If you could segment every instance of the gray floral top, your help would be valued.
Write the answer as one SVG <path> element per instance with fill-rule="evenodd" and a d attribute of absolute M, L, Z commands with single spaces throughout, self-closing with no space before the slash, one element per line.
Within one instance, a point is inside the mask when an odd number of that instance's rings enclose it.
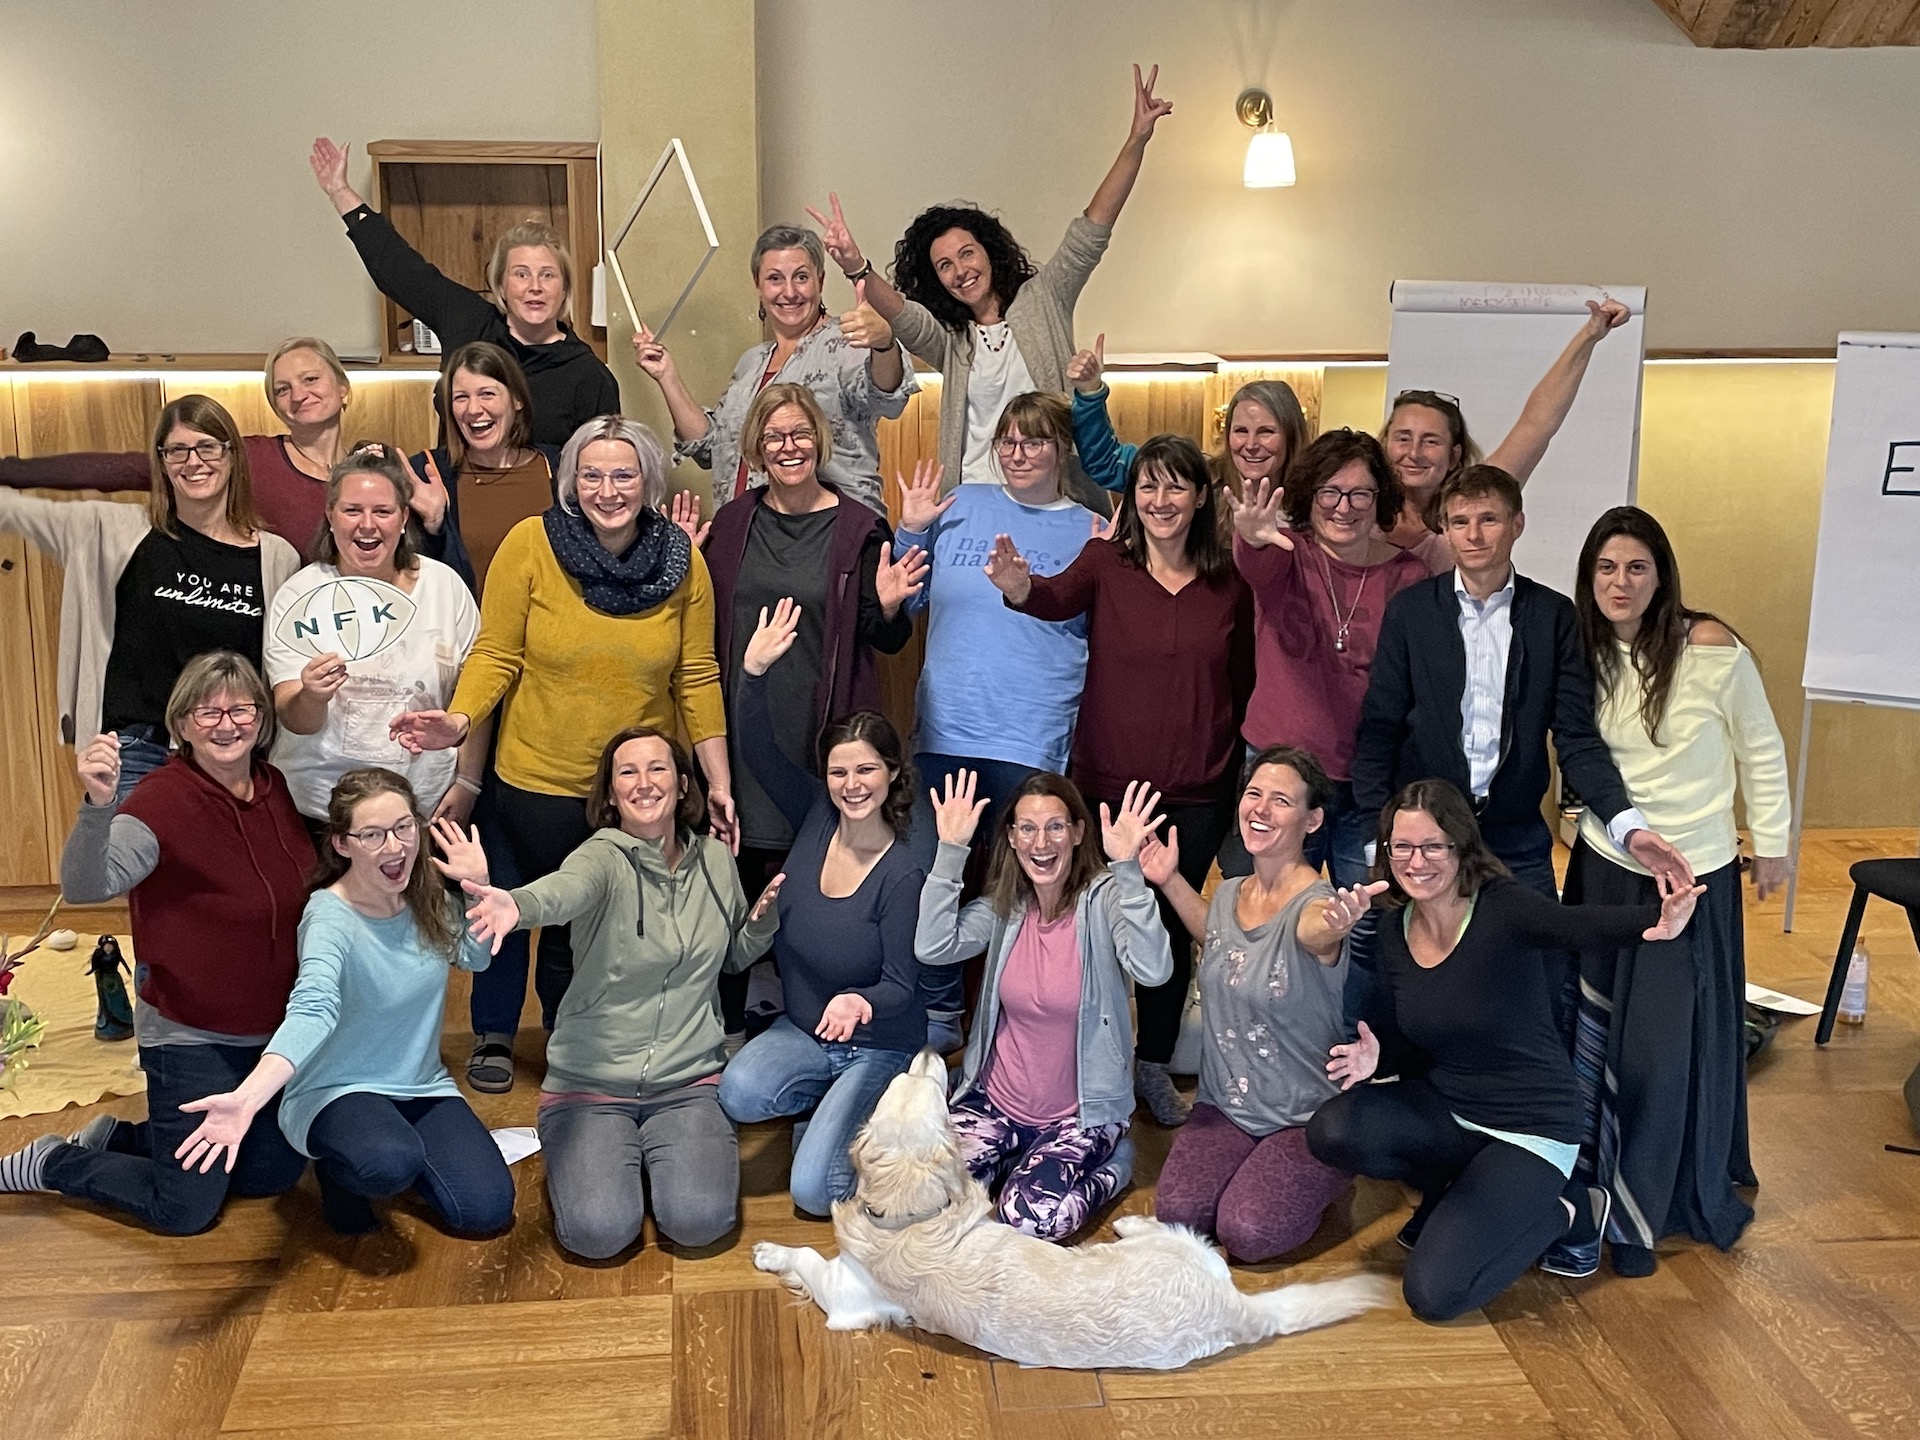
<path fill-rule="evenodd" d="M 1244 931 L 1237 920 L 1236 901 L 1242 878 L 1222 882 L 1209 907 L 1199 979 L 1203 1035 L 1199 1099 L 1223 1112 L 1248 1134 L 1262 1137 L 1282 1129 L 1303 1126 L 1322 1103 L 1338 1091 L 1325 1072 L 1329 1047 L 1342 1042 L 1342 998 L 1349 964 L 1344 949 L 1337 964 L 1325 965 L 1298 941 L 1297 928 L 1304 907 L 1332 896 L 1332 887 L 1323 881 L 1309 886 L 1262 925 Z"/>
<path fill-rule="evenodd" d="M 885 512 L 877 442 L 879 419 L 899 417 L 918 385 L 903 351 L 903 381 L 896 391 L 880 390 L 871 377 L 868 351 L 848 344 L 836 319 L 830 319 L 804 339 L 769 383 L 798 383 L 809 387 L 827 419 L 831 432 L 832 457 L 821 469 L 820 476 L 884 516 Z M 710 429 L 700 440 L 676 443 L 675 452 L 712 471 L 715 509 L 734 498 L 741 461 L 741 431 L 747 411 L 758 391 L 774 346 L 771 340 L 744 352 L 718 405 L 706 411 Z M 746 479 L 750 487 L 767 484 L 765 473 L 749 470 Z"/>

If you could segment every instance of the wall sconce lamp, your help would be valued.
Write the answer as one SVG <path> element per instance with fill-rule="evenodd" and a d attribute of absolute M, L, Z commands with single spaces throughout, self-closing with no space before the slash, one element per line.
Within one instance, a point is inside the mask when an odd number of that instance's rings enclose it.
<path fill-rule="evenodd" d="M 1247 89 L 1236 100 L 1236 113 L 1240 121 L 1254 131 L 1247 150 L 1243 171 L 1243 183 L 1248 188 L 1268 188 L 1293 186 L 1296 178 L 1293 151 L 1289 134 L 1273 129 L 1273 107 L 1271 97 L 1263 89 Z"/>

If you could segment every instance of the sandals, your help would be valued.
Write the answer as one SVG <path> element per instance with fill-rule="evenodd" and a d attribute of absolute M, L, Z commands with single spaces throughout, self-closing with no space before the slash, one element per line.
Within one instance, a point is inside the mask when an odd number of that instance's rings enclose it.
<path fill-rule="evenodd" d="M 515 1078 L 512 1046 L 513 1036 L 506 1033 L 491 1032 L 477 1036 L 467 1069 L 468 1084 L 475 1090 L 485 1093 L 504 1093 L 512 1090 Z"/>

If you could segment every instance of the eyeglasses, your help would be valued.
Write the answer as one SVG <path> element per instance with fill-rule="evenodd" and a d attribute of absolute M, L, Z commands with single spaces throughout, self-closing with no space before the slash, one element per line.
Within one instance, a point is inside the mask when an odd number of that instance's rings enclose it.
<path fill-rule="evenodd" d="M 255 723 L 259 716 L 262 708 L 258 703 L 244 703 L 226 707 L 211 706 L 197 707 L 189 711 L 189 715 L 195 724 L 210 731 L 217 727 L 224 719 L 230 719 L 236 726 L 244 728 Z"/>
<path fill-rule="evenodd" d="M 208 439 L 192 444 L 172 444 L 157 447 L 157 452 L 165 464 L 172 467 L 184 466 L 191 457 L 195 457 L 208 464 L 217 463 L 229 449 L 228 443 L 218 440 Z"/>
<path fill-rule="evenodd" d="M 1043 835 L 1049 841 L 1058 842 L 1064 840 L 1069 833 L 1070 828 L 1067 822 L 1056 820 L 1045 823 L 1044 828 L 1029 822 L 1020 822 L 1012 827 L 1014 835 L 1019 842 L 1025 845 L 1032 845 Z"/>
<path fill-rule="evenodd" d="M 1420 390 L 1405 390 L 1396 395 L 1389 410 L 1397 409 L 1404 405 L 1412 404 L 1435 408 L 1432 401 L 1442 401 L 1459 410 L 1462 403 L 1458 397 L 1445 392 L 1427 389 Z"/>
<path fill-rule="evenodd" d="M 999 438 L 995 443 L 996 449 L 1004 455 L 1018 454 L 1025 457 L 1034 457 L 1044 452 L 1047 447 L 1055 442 L 1049 438 L 1008 437 Z"/>
<path fill-rule="evenodd" d="M 583 468 L 576 472 L 577 485 L 598 490 L 604 485 L 617 489 L 628 489 L 638 483 L 641 477 L 640 472 L 633 469 L 618 469 L 611 471 L 603 471 L 593 468 Z"/>
<path fill-rule="evenodd" d="M 769 452 L 782 450 L 790 446 L 797 449 L 813 449 L 817 441 L 815 432 L 810 429 L 801 429 L 789 432 L 779 432 L 771 431 L 763 432 L 760 439 L 762 449 Z"/>
<path fill-rule="evenodd" d="M 419 827 L 418 822 L 412 815 L 408 815 L 388 827 L 369 827 L 347 832 L 347 837 L 371 852 L 384 849 L 389 835 L 402 847 L 413 842 L 418 835 Z"/>
<path fill-rule="evenodd" d="M 1427 862 L 1438 862 L 1457 847 L 1451 842 L 1428 842 L 1417 845 L 1407 842 L 1390 842 L 1388 849 L 1392 859 L 1403 862 L 1411 859 L 1417 853 Z"/>
<path fill-rule="evenodd" d="M 1367 511 L 1373 509 L 1379 496 L 1377 490 L 1369 487 L 1348 490 L 1329 485 L 1314 490 L 1315 502 L 1323 509 L 1331 511 L 1338 509 L 1344 500 L 1354 511 Z"/>

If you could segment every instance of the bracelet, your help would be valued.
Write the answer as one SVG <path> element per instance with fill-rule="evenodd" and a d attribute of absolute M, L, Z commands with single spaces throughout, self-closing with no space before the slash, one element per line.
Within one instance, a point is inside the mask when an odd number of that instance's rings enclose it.
<path fill-rule="evenodd" d="M 874 267 L 870 258 L 866 258 L 859 269 L 854 272 L 845 274 L 846 281 L 856 284 L 870 276 L 874 272 Z"/>
<path fill-rule="evenodd" d="M 453 778 L 453 783 L 477 796 L 482 790 L 481 783 L 466 776 L 457 773 Z"/>

